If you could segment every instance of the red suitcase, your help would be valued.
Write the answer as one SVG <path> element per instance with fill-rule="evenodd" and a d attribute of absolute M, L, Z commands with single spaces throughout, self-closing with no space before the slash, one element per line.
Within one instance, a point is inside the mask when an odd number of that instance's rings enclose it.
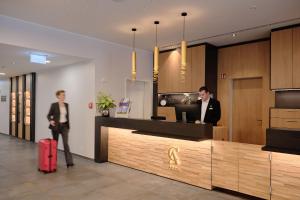
<path fill-rule="evenodd" d="M 39 152 L 39 171 L 45 172 L 46 173 L 55 172 L 57 168 L 57 141 L 52 139 L 41 139 L 38 144 Z"/>

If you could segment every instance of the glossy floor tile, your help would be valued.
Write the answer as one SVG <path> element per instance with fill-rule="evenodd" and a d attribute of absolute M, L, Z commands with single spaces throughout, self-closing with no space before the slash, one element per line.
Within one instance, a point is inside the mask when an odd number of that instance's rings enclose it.
<path fill-rule="evenodd" d="M 74 156 L 75 167 L 67 169 L 65 165 L 63 152 L 58 152 L 58 170 L 56 173 L 46 174 L 38 172 L 37 167 L 37 145 L 33 143 L 23 141 L 10 136 L 0 134 L 0 199 L 7 200 L 11 199 L 34 200 L 69 200 L 67 199 L 77 200 L 81 199 L 88 200 L 167 200 L 237 200 L 242 198 L 216 191 L 211 191 L 157 176 L 110 163 L 105 163 L 101 164 L 95 163 L 91 160 L 76 156 Z"/>

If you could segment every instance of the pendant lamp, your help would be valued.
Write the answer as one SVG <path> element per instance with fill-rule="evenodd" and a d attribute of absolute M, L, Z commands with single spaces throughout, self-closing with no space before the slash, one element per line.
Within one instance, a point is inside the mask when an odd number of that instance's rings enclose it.
<path fill-rule="evenodd" d="M 187 42 L 185 40 L 185 18 L 187 15 L 187 13 L 186 12 L 182 12 L 181 15 L 183 18 L 183 35 L 181 43 L 181 60 L 180 73 L 181 81 L 184 82 L 185 82 L 185 77 L 187 62 L 187 54 L 186 56 L 187 50 Z"/>
<path fill-rule="evenodd" d="M 136 58 L 135 43 L 135 33 L 137 30 L 136 28 L 132 28 L 133 36 L 133 44 L 132 59 L 132 80 L 136 80 Z"/>
<path fill-rule="evenodd" d="M 159 49 L 157 43 L 157 27 L 159 23 L 159 21 L 155 21 L 154 23 L 155 25 L 155 29 L 156 33 L 155 38 L 154 56 L 154 61 L 153 65 L 154 63 L 153 70 L 153 80 L 155 83 L 158 79 L 159 69 Z"/>
<path fill-rule="evenodd" d="M 186 66 L 187 63 L 186 58 L 187 46 L 187 42 L 185 40 L 185 18 L 187 15 L 187 13 L 186 12 L 182 12 L 181 15 L 182 17 L 183 15 L 183 37 L 181 43 L 181 64 L 182 66 Z"/>

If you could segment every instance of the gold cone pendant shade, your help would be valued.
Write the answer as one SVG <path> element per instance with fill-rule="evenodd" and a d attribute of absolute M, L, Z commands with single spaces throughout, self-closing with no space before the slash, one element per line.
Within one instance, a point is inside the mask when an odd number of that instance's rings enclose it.
<path fill-rule="evenodd" d="M 181 58 L 180 73 L 180 80 L 182 84 L 185 84 L 186 78 L 186 71 L 187 63 L 186 59 L 187 45 L 186 41 L 182 41 L 181 44 Z"/>
<path fill-rule="evenodd" d="M 153 81 L 157 81 L 158 80 L 159 70 L 159 49 L 157 45 L 157 26 L 159 23 L 159 21 L 155 21 L 154 23 L 156 26 L 156 38 L 154 50 L 154 56 L 153 71 Z"/>
<path fill-rule="evenodd" d="M 153 74 L 154 72 L 153 77 L 154 81 L 157 81 L 158 80 L 159 68 L 159 49 L 156 45 L 154 48 L 154 65 Z"/>
<path fill-rule="evenodd" d="M 184 84 L 185 80 L 186 71 L 187 61 L 187 43 L 185 40 L 185 18 L 187 15 L 187 13 L 186 12 L 182 12 L 181 15 L 184 18 L 183 23 L 183 39 L 181 42 L 181 59 L 180 74 L 181 80 Z M 153 74 L 153 80 L 156 81 L 158 80 L 159 72 L 159 49 L 157 45 L 157 26 L 159 23 L 159 21 L 155 21 L 154 23 L 156 26 L 156 43 L 154 49 L 154 53 Z M 136 28 L 132 28 L 133 36 L 133 42 L 132 61 L 132 73 L 131 71 L 132 76 L 132 80 L 136 80 L 136 60 L 135 41 L 135 33 L 137 30 Z"/>
<path fill-rule="evenodd" d="M 136 28 L 132 28 L 133 34 L 133 45 L 132 60 L 132 80 L 136 80 L 136 58 L 135 43 L 135 33 L 137 29 Z"/>
<path fill-rule="evenodd" d="M 134 50 L 132 53 L 132 80 L 136 80 L 136 53 Z"/>
<path fill-rule="evenodd" d="M 187 62 L 187 42 L 185 41 L 181 41 L 181 66 L 185 66 L 186 68 Z"/>

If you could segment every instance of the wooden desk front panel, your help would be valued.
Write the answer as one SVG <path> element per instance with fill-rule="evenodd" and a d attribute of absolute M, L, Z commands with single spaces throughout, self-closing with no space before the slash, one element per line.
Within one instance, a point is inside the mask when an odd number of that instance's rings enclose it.
<path fill-rule="evenodd" d="M 228 128 L 224 126 L 214 126 L 213 129 L 213 140 L 229 141 L 227 140 L 229 140 L 228 133 Z"/>
<path fill-rule="evenodd" d="M 201 141 L 200 142 L 168 138 L 131 133 L 131 130 L 113 128 L 109 128 L 108 139 L 108 161 L 144 171 L 165 177 L 180 181 L 208 189 L 211 189 L 211 140 Z M 168 154 L 170 147 L 179 150 L 175 154 L 176 160 L 178 164 L 173 163 Z"/>
<path fill-rule="evenodd" d="M 218 187 L 240 192 L 246 194 L 266 199 L 270 199 L 270 167 L 269 152 L 261 150 L 261 145 L 256 145 L 240 143 L 221 141 L 212 141 L 213 148 L 212 159 L 212 185 Z"/>
<path fill-rule="evenodd" d="M 280 153 L 276 153 L 272 152 L 271 171 L 271 179 L 272 193 L 272 197 L 271 195 L 272 200 L 293 200 L 300 199 L 300 159 L 299 155 L 292 155 Z"/>
<path fill-rule="evenodd" d="M 270 199 L 270 160 L 269 156 L 270 152 L 262 151 L 260 145 L 246 144 L 239 144 L 239 192 L 250 195 L 266 199 Z"/>
<path fill-rule="evenodd" d="M 218 187 L 227 189 L 235 191 L 238 191 L 238 147 L 239 143 L 220 141 L 213 141 L 212 143 L 213 147 L 212 160 L 212 185 Z"/>

